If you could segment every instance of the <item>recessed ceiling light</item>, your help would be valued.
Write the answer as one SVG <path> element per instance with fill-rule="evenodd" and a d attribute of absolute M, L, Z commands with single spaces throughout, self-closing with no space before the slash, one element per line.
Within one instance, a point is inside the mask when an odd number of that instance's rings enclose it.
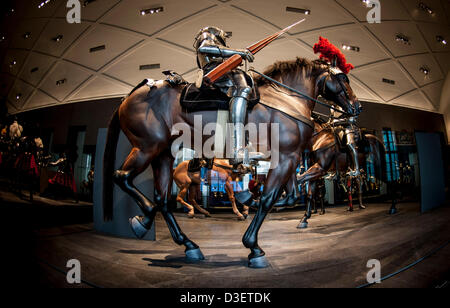
<path fill-rule="evenodd" d="M 17 64 L 18 63 L 14 60 L 10 62 L 10 66 L 11 68 Z"/>
<path fill-rule="evenodd" d="M 421 72 L 425 75 L 429 75 L 430 73 L 430 69 L 428 67 L 424 66 L 423 65 L 420 69 Z"/>
<path fill-rule="evenodd" d="M 286 7 L 286 11 L 289 12 L 299 13 L 307 15 L 310 15 L 311 14 L 311 10 L 307 9 L 291 7 Z"/>
<path fill-rule="evenodd" d="M 51 1 L 52 0 L 44 0 L 46 1 L 42 1 L 38 6 L 39 9 L 43 7 Z"/>
<path fill-rule="evenodd" d="M 31 38 L 32 33 L 30 32 L 26 32 L 23 36 L 24 39 L 28 39 Z"/>
<path fill-rule="evenodd" d="M 395 85 L 396 82 L 394 80 L 386 79 L 388 78 L 383 78 L 382 81 L 383 82 L 388 84 Z"/>
<path fill-rule="evenodd" d="M 59 35 L 51 39 L 54 41 L 57 42 L 61 42 L 63 38 L 63 35 Z"/>
<path fill-rule="evenodd" d="M 145 15 L 149 15 L 159 13 L 164 11 L 164 8 L 162 7 L 156 7 L 154 8 L 144 9 L 140 11 L 140 15 L 145 16 Z"/>
<path fill-rule="evenodd" d="M 443 37 L 438 35 L 439 36 L 436 36 L 437 43 L 438 42 L 442 44 L 442 45 L 446 45 L 448 44 L 447 40 Z"/>
<path fill-rule="evenodd" d="M 104 50 L 106 49 L 106 45 L 102 45 L 100 46 L 95 47 L 91 48 L 90 49 L 90 53 L 98 52 L 99 51 Z"/>
<path fill-rule="evenodd" d="M 6 37 L 2 35 L 1 37 L 0 35 L 0 42 L 2 42 L 6 40 Z"/>
<path fill-rule="evenodd" d="M 142 65 L 140 66 L 140 70 L 145 70 L 158 69 L 160 68 L 160 64 L 159 63 L 157 64 L 150 64 Z"/>
<path fill-rule="evenodd" d="M 63 79 L 56 81 L 56 85 L 59 86 L 65 84 L 67 80 L 65 77 L 64 79 Z"/>
<path fill-rule="evenodd" d="M 357 46 L 352 46 L 344 44 L 343 43 L 342 48 L 345 50 L 353 51 L 358 52 L 360 52 L 360 48 Z"/>
<path fill-rule="evenodd" d="M 411 45 L 409 37 L 406 36 L 402 34 L 397 34 L 395 38 L 397 42 L 400 42 L 405 44 L 406 45 Z"/>
<path fill-rule="evenodd" d="M 29 72 L 33 73 L 37 72 L 39 69 L 40 68 L 36 67 L 30 70 L 32 71 Z"/>
<path fill-rule="evenodd" d="M 434 13 L 434 11 L 428 6 L 424 3 L 422 2 L 421 1 L 418 5 L 419 8 L 428 13 L 431 15 L 435 14 Z"/>
<path fill-rule="evenodd" d="M 17 93 L 16 96 L 16 100 L 19 100 L 22 96 L 22 94 L 21 93 Z"/>

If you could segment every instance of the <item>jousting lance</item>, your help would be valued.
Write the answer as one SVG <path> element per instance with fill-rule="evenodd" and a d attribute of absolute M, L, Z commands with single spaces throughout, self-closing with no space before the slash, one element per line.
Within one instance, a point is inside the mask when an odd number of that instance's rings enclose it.
<path fill-rule="evenodd" d="M 223 62 L 214 69 L 204 76 L 204 84 L 211 84 L 227 73 L 236 68 L 242 64 L 243 60 L 242 55 L 235 54 Z M 292 28 L 305 21 L 305 18 L 299 21 L 280 31 L 254 44 L 246 48 L 250 52 L 254 55 L 264 48 L 272 42 L 287 32 Z"/>

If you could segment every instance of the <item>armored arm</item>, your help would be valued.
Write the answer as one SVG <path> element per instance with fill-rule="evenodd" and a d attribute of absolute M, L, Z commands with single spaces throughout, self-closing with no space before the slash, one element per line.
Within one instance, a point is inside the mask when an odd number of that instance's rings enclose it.
<path fill-rule="evenodd" d="M 232 49 L 224 47 L 212 46 L 203 46 L 199 47 L 198 52 L 221 57 L 226 58 L 230 57 L 236 54 L 237 54 L 248 60 L 249 62 L 253 62 L 254 58 L 253 54 L 249 51 L 244 49 Z"/>

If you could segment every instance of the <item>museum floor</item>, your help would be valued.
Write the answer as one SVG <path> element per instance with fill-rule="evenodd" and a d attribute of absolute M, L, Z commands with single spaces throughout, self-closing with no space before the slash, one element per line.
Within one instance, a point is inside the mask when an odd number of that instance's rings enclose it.
<path fill-rule="evenodd" d="M 434 287 L 445 286 L 450 274 L 450 245 L 446 245 L 450 238 L 450 207 L 446 206 L 425 214 L 420 214 L 418 203 L 399 204 L 399 213 L 393 216 L 387 214 L 388 204 L 369 204 L 367 210 L 357 210 L 348 214 L 343 207 L 330 208 L 325 216 L 313 216 L 308 230 L 296 230 L 301 211 L 284 211 L 270 214 L 260 232 L 260 244 L 265 250 L 271 266 L 265 269 L 251 269 L 246 267 L 248 250 L 242 246 L 241 237 L 251 220 L 239 222 L 229 213 L 215 214 L 213 218 L 202 218 L 188 219 L 181 213 L 176 215 L 184 232 L 201 247 L 207 260 L 196 263 L 185 263 L 183 249 L 172 242 L 167 228 L 159 213 L 156 223 L 157 241 L 152 242 L 118 238 L 99 234 L 92 229 L 92 224 L 82 224 L 40 229 L 33 232 L 37 268 L 35 273 L 39 278 L 39 285 L 55 287 L 72 287 L 66 283 L 66 262 L 70 259 L 77 259 L 81 262 L 82 280 L 80 287 L 184 287 L 192 288 L 223 287 L 242 288 L 277 287 L 357 287 L 366 283 L 367 263 L 369 259 L 381 260 L 381 275 L 385 276 L 393 273 L 428 255 L 422 262 L 384 281 L 374 287 Z"/>

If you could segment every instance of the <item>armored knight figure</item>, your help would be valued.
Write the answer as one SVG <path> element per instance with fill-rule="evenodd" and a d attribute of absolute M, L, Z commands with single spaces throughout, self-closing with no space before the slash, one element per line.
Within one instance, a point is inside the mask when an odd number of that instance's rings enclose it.
<path fill-rule="evenodd" d="M 244 128 L 247 112 L 247 106 L 249 97 L 252 91 L 252 87 L 248 84 L 245 72 L 239 69 L 235 69 L 230 72 L 219 79 L 214 85 L 231 98 L 230 103 L 230 116 L 234 127 L 233 138 L 233 157 L 229 163 L 235 166 L 243 163 L 247 158 L 252 159 L 261 159 L 263 154 L 255 152 L 249 152 L 245 144 L 245 133 Z M 241 49 L 232 49 L 227 47 L 226 42 L 228 35 L 222 30 L 216 27 L 207 27 L 200 30 L 195 39 L 194 44 L 197 54 L 197 63 L 199 68 L 206 74 L 222 63 L 225 59 L 237 54 L 249 62 L 253 62 L 254 58 L 253 54 L 247 50 Z"/>

